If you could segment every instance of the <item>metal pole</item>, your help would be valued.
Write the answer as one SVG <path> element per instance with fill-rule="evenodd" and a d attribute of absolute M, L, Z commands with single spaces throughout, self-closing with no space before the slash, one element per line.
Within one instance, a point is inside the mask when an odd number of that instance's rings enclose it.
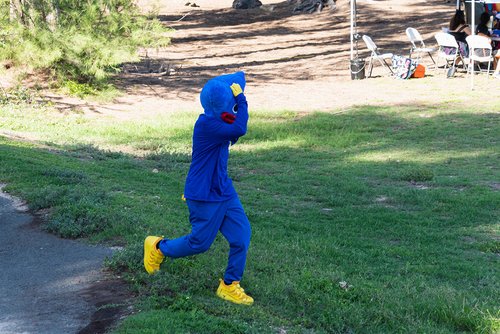
<path fill-rule="evenodd" d="M 471 23 L 472 35 L 475 35 L 475 0 L 472 0 L 471 16 L 472 14 Z"/>
<path fill-rule="evenodd" d="M 353 19 L 354 21 L 353 15 L 355 15 L 354 10 L 354 4 L 355 0 L 350 0 L 350 14 L 351 12 L 350 19 L 350 59 L 353 60 L 354 58 L 354 48 L 353 44 L 354 26 Z"/>
<path fill-rule="evenodd" d="M 475 35 L 475 0 L 472 0 L 471 5 L 472 5 L 471 12 L 472 17 L 471 20 L 471 27 L 472 31 L 471 34 L 474 35 Z M 474 60 L 471 60 L 471 90 L 475 89 L 474 88 Z"/>
<path fill-rule="evenodd" d="M 354 43 L 355 55 L 355 59 L 358 59 L 359 57 L 359 52 L 358 54 L 359 49 L 358 44 L 359 38 L 357 24 L 357 0 L 354 0 L 354 6 L 353 4 L 354 12 L 354 24 L 353 22 L 354 28 Z"/>

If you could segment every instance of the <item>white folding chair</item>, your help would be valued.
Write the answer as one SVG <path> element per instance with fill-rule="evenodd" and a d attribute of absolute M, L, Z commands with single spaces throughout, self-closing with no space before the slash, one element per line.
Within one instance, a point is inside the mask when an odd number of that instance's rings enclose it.
<path fill-rule="evenodd" d="M 473 74 L 475 62 L 482 63 L 488 63 L 487 72 L 485 73 L 489 74 L 490 70 L 491 63 L 493 60 L 492 52 L 492 48 L 490 40 L 486 37 L 477 35 L 471 35 L 466 37 L 466 41 L 469 47 L 469 55 L 467 59 L 469 64 L 468 69 L 468 73 Z M 482 72 L 478 64 L 479 72 Z"/>
<path fill-rule="evenodd" d="M 446 74 L 448 68 L 448 64 L 450 68 L 455 66 L 457 61 L 460 59 L 462 59 L 459 51 L 459 47 L 457 42 L 454 36 L 450 34 L 442 32 L 440 32 L 434 35 L 438 45 L 438 59 L 436 65 L 436 70 L 438 67 L 440 58 L 445 60 L 444 70 Z"/>
<path fill-rule="evenodd" d="M 391 53 L 380 54 L 378 53 L 378 49 L 376 45 L 370 37 L 364 34 L 362 38 L 365 43 L 367 47 L 371 52 L 371 54 L 369 60 L 369 73 L 368 77 L 371 77 L 372 70 L 373 68 L 373 64 L 374 60 L 378 60 L 381 64 L 381 65 L 386 67 L 390 72 L 392 76 L 393 72 L 386 60 L 392 58 L 393 54 Z"/>
<path fill-rule="evenodd" d="M 406 29 L 406 33 L 412 45 L 410 52 L 410 58 L 412 58 L 412 53 L 418 54 L 416 59 L 418 63 L 421 58 L 421 54 L 427 53 L 432 61 L 433 65 L 436 66 L 436 63 L 431 53 L 436 51 L 436 48 L 426 47 L 426 46 L 421 35 L 420 34 L 417 29 L 410 27 Z"/>

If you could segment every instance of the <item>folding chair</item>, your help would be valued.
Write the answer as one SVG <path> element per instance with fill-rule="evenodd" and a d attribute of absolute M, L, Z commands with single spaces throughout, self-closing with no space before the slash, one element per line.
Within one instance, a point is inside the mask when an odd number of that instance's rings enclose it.
<path fill-rule="evenodd" d="M 450 65 L 449 67 L 454 70 L 457 61 L 462 58 L 459 51 L 459 47 L 455 37 L 450 34 L 442 32 L 440 32 L 434 35 L 438 45 L 438 59 L 436 65 L 436 69 L 438 68 L 439 60 L 444 58 L 445 62 L 444 68 L 446 74 L 448 71 L 448 65 Z"/>
<path fill-rule="evenodd" d="M 432 61 L 433 65 L 436 66 L 436 63 L 432 56 L 431 52 L 435 52 L 437 48 L 426 47 L 422 37 L 417 29 L 410 27 L 406 29 L 406 33 L 412 45 L 410 52 L 410 58 L 412 58 L 412 53 L 417 53 L 417 59 L 416 57 L 417 62 L 420 62 L 422 52 L 423 54 L 427 53 Z"/>
<path fill-rule="evenodd" d="M 370 37 L 366 35 L 363 35 L 362 38 L 365 43 L 367 47 L 371 52 L 371 54 L 369 60 L 369 73 L 368 77 L 371 77 L 372 70 L 373 68 L 373 64 L 374 60 L 378 60 L 381 64 L 381 65 L 386 67 L 390 72 L 392 76 L 393 72 L 386 60 L 392 58 L 393 54 L 391 53 L 380 54 L 378 53 L 378 49 L 376 45 Z"/>
<path fill-rule="evenodd" d="M 489 74 L 490 70 L 491 63 L 493 60 L 492 51 L 492 47 L 489 39 L 483 36 L 475 35 L 466 36 L 466 40 L 469 47 L 469 55 L 467 59 L 469 63 L 468 69 L 468 73 L 474 74 L 474 68 L 475 62 L 482 63 L 488 63 L 487 74 Z M 479 73 L 481 70 L 479 67 Z"/>

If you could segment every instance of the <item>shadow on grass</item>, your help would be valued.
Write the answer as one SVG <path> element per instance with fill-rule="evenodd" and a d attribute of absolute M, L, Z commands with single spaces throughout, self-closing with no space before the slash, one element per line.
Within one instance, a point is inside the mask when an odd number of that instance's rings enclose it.
<path fill-rule="evenodd" d="M 498 237 L 496 233 L 500 203 L 498 191 L 493 185 L 498 179 L 498 148 L 499 118 L 498 114 L 445 113 L 428 106 L 407 107 L 362 107 L 343 114 L 318 113 L 302 116 L 294 113 L 253 115 L 248 134 L 232 150 L 229 169 L 253 226 L 253 237 L 244 285 L 258 302 L 251 309 L 237 309 L 213 299 L 213 291 L 225 265 L 227 244 L 219 237 L 209 252 L 200 256 L 166 263 L 161 274 L 150 278 L 141 269 L 141 241 L 146 234 L 167 234 L 168 238 L 188 233 L 187 210 L 180 198 L 190 156 L 163 151 L 143 158 L 100 150 L 94 147 L 48 150 L 0 139 L 0 180 L 9 184 L 7 189 L 21 195 L 33 209 L 51 208 L 52 214 L 46 228 L 68 237 L 89 237 L 93 240 L 127 245 L 126 250 L 112 260 L 109 266 L 125 274 L 138 292 L 145 295 L 144 313 L 126 321 L 123 328 L 136 328 L 139 333 L 148 326 L 158 328 L 169 325 L 179 331 L 194 330 L 203 325 L 207 332 L 258 332 L 271 328 L 297 332 L 308 330 L 322 332 L 452 332 L 459 331 L 494 332 L 498 304 L 494 297 L 498 288 Z M 152 146 L 160 148 L 168 144 L 169 138 L 162 138 Z M 176 314 L 188 320 L 171 325 Z M 136 145 L 140 138 L 133 138 L 130 145 Z"/>

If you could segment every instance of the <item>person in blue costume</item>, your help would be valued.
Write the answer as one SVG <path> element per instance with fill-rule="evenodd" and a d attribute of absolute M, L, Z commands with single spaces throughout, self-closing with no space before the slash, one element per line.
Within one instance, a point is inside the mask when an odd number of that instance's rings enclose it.
<path fill-rule="evenodd" d="M 149 275 L 158 271 L 165 257 L 178 258 L 205 252 L 209 249 L 219 230 L 226 239 L 230 247 L 227 267 L 224 276 L 220 281 L 216 294 L 221 298 L 238 304 L 251 305 L 253 300 L 240 285 L 246 263 L 247 251 L 250 243 L 251 229 L 250 224 L 227 171 L 230 145 L 235 144 L 240 137 L 247 133 L 248 105 L 243 91 L 246 83 L 243 71 L 231 74 L 218 76 L 208 81 L 201 91 L 200 98 L 204 113 L 200 115 L 194 126 L 192 150 L 192 160 L 185 184 L 184 195 L 190 213 L 191 233 L 176 239 L 168 239 L 157 236 L 148 236 L 144 242 L 144 266 Z"/>

